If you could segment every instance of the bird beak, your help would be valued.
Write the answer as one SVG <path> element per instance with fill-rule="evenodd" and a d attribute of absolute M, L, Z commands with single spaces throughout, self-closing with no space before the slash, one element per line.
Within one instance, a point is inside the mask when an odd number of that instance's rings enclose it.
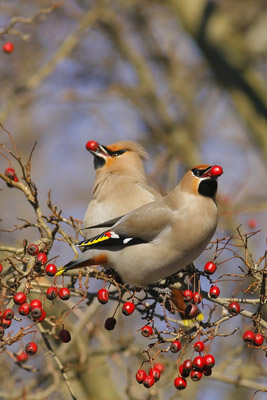
<path fill-rule="evenodd" d="M 223 170 L 221 166 L 217 165 L 213 165 L 215 166 L 211 166 L 201 177 L 201 178 L 205 178 L 208 177 L 213 178 L 213 179 L 218 177 L 222 175 L 223 174 Z"/>
<path fill-rule="evenodd" d="M 98 144 L 94 149 L 89 149 L 90 153 L 94 155 L 94 157 L 98 157 L 106 159 L 107 158 L 111 158 L 111 155 L 106 147 L 102 145 Z"/>

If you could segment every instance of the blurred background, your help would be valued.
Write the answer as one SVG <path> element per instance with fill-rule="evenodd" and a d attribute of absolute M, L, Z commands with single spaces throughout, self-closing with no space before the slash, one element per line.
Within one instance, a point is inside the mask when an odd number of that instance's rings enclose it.
<path fill-rule="evenodd" d="M 29 156 L 35 140 L 37 145 L 32 158 L 32 178 L 38 187 L 40 202 L 44 213 L 49 213 L 46 207 L 47 193 L 52 188 L 52 202 L 62 209 L 64 216 L 82 220 L 89 200 L 94 179 L 93 157 L 84 148 L 89 139 L 105 145 L 121 140 L 137 140 L 144 146 L 150 155 L 146 167 L 150 183 L 164 194 L 173 188 L 186 170 L 199 163 L 223 165 L 224 175 L 220 178 L 218 199 L 220 219 L 216 237 L 229 236 L 241 224 L 241 232 L 261 231 L 249 241 L 255 262 L 264 255 L 266 243 L 267 209 L 266 161 L 267 155 L 267 0 L 229 0 L 173 0 L 157 1 L 119 0 L 73 1 L 53 3 L 39 0 L 8 0 L 0 3 L 0 32 L 1 46 L 8 41 L 14 44 L 14 51 L 10 55 L 0 50 L 0 123 L 11 133 L 24 160 Z M 144 339 L 136 339 L 136 330 L 142 326 L 141 318 L 120 321 L 119 332 L 103 333 L 103 322 L 109 311 L 94 303 L 91 310 L 83 304 L 70 325 L 87 313 L 77 340 L 68 345 L 61 344 L 57 349 L 69 372 L 79 400 L 88 399 L 106 400 L 115 399 L 151 400 L 180 398 L 203 399 L 251 399 L 256 388 L 235 387 L 212 377 L 197 383 L 191 382 L 185 393 L 177 393 L 172 383 L 175 372 L 175 357 L 169 356 L 167 376 L 150 391 L 136 386 L 133 378 L 142 358 L 139 351 L 144 345 Z M 213 350 L 218 360 L 218 370 L 229 376 L 243 376 L 260 383 L 264 382 L 264 353 L 245 348 L 240 337 L 236 334 L 222 341 L 214 340 Z M 0 365 L 0 384 L 10 394 L 7 377 L 13 376 L 16 390 L 31 378 L 32 385 L 24 399 L 67 399 L 69 395 L 46 357 L 46 371 L 34 377 L 11 364 L 4 370 Z M 18 223 L 17 217 L 32 220 L 34 215 L 22 194 L 1 184 L 1 227 L 7 229 Z M 6 245 L 21 245 L 23 239 L 36 240 L 36 231 L 30 229 L 23 232 L 0 233 L 1 242 Z M 56 243 L 50 255 L 60 255 L 59 262 L 63 264 L 74 255 L 66 244 Z M 231 297 L 234 286 L 228 282 L 221 286 L 224 297 Z M 213 255 L 208 250 L 197 261 L 198 268 Z M 7 134 L 0 129 L 1 142 L 12 148 Z M 10 166 L 5 157 L 0 157 L 1 172 Z M 38 390 L 47 388 L 54 387 L 42 398 Z M 224 271 L 233 271 L 232 263 L 224 263 Z M 42 368 L 45 348 L 36 363 Z M 266 393 L 256 393 L 255 400 L 264 400 Z M 250 321 L 240 318 L 240 326 L 247 327 Z M 229 333 L 233 327 L 230 322 L 225 328 Z M 19 167 L 13 162 L 17 174 L 20 179 Z"/>

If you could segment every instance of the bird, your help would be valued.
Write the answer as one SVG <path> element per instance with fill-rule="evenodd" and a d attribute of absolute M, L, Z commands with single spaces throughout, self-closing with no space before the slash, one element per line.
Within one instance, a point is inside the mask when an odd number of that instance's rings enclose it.
<path fill-rule="evenodd" d="M 106 228 L 101 234 L 82 241 L 77 244 L 83 251 L 81 255 L 58 270 L 57 275 L 76 268 L 93 265 L 101 265 L 108 268 L 112 268 L 122 279 L 126 284 L 144 288 L 165 278 L 179 271 L 194 261 L 205 249 L 215 232 L 217 226 L 218 214 L 216 201 L 217 183 L 217 178 L 223 174 L 222 166 L 205 164 L 197 166 L 186 172 L 178 185 L 165 196 L 156 199 L 149 203 L 137 208 L 123 216 L 92 226 L 92 228 Z"/>
<path fill-rule="evenodd" d="M 102 145 L 92 140 L 87 142 L 86 147 L 94 157 L 94 165 L 96 172 L 95 181 L 93 187 L 93 196 L 87 208 L 84 218 L 83 225 L 85 228 L 92 225 L 96 225 L 108 220 L 122 216 L 133 210 L 161 197 L 159 193 L 147 184 L 143 161 L 148 158 L 148 155 L 139 143 L 132 141 L 120 141 L 106 146 Z M 87 239 L 103 232 L 101 228 L 94 228 L 96 229 L 85 230 L 85 238 Z"/>
<path fill-rule="evenodd" d="M 86 148 L 94 157 L 94 165 L 96 172 L 95 181 L 93 187 L 93 197 L 88 206 L 85 214 L 83 223 L 85 231 L 85 238 L 89 239 L 102 233 L 102 228 L 87 229 L 85 228 L 113 218 L 117 218 L 137 208 L 154 200 L 162 197 L 162 195 L 148 185 L 143 163 L 149 156 L 144 149 L 139 143 L 131 141 L 122 141 L 110 144 L 106 146 L 90 139 L 86 144 Z M 171 287 L 171 296 L 173 305 L 179 312 L 185 324 L 190 325 L 191 321 L 186 312 L 190 307 L 185 302 L 182 295 L 181 286 L 186 288 L 186 281 L 185 274 L 182 274 L 182 279 L 179 279 L 179 289 Z M 198 319 L 204 319 L 203 314 L 197 309 Z"/>

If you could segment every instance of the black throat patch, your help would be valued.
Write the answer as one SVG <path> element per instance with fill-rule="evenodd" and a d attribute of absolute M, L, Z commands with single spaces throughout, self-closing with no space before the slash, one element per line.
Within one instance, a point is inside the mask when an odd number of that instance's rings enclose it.
<path fill-rule="evenodd" d="M 206 197 L 214 197 L 215 193 L 216 195 L 217 187 L 217 181 L 214 179 L 205 179 L 200 182 L 198 190 L 199 194 L 200 194 Z"/>

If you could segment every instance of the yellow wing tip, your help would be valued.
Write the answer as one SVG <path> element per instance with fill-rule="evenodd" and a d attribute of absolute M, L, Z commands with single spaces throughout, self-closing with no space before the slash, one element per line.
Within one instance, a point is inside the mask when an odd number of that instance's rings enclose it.
<path fill-rule="evenodd" d="M 61 276 L 65 271 L 64 267 L 61 267 L 57 272 L 55 275 L 57 276 Z"/>

